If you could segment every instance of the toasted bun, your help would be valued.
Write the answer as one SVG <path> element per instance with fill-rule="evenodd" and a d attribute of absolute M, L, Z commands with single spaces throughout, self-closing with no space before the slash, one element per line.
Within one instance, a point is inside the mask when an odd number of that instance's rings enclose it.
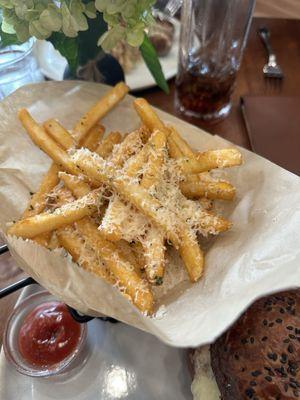
<path fill-rule="evenodd" d="M 239 400 L 243 399 L 262 400 L 285 400 L 300 399 L 300 289 L 278 293 L 265 297 L 257 301 L 240 317 L 236 323 L 211 346 L 211 364 L 223 400 Z"/>

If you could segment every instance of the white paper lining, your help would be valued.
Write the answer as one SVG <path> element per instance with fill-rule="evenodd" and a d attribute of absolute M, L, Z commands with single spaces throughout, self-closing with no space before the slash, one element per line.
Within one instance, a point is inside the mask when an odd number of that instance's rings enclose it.
<path fill-rule="evenodd" d="M 297 176 L 242 148 L 245 163 L 242 167 L 226 169 L 226 176 L 237 188 L 237 198 L 233 203 L 220 204 L 223 214 L 234 223 L 232 230 L 215 238 L 206 255 L 206 268 L 203 280 L 193 285 L 186 280 L 176 285 L 163 296 L 158 304 L 157 318 L 145 317 L 113 288 L 80 268 L 63 255 L 62 251 L 51 252 L 33 243 L 12 237 L 6 238 L 12 254 L 23 269 L 57 297 L 84 313 L 91 315 L 108 315 L 151 333 L 170 345 L 183 347 L 201 345 L 212 341 L 233 322 L 244 309 L 256 298 L 267 293 L 300 285 L 300 273 L 298 269 L 300 257 L 300 184 Z M 7 222 L 18 219 L 29 199 L 29 191 L 36 191 L 42 176 L 49 167 L 50 161 L 29 139 L 17 119 L 17 109 L 27 107 L 39 122 L 51 117 L 57 118 L 68 128 L 108 89 L 105 85 L 66 81 L 36 84 L 23 87 L 0 103 L 0 229 L 5 232 Z M 202 150 L 232 146 L 228 142 L 216 136 L 212 136 L 160 110 L 159 114 L 164 121 L 173 123 L 194 149 Z M 132 107 L 132 97 L 128 96 L 103 121 L 107 132 L 114 130 L 128 132 L 137 127 L 140 122 Z"/>

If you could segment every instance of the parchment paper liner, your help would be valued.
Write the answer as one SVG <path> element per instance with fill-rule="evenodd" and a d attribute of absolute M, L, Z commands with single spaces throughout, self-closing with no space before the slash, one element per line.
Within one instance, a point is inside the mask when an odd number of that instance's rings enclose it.
<path fill-rule="evenodd" d="M 6 237 L 11 253 L 20 267 L 60 299 L 83 313 L 95 316 L 105 314 L 151 333 L 170 345 L 179 346 L 196 346 L 212 341 L 235 320 L 240 313 L 256 298 L 270 292 L 300 285 L 299 261 L 300 257 L 300 186 L 298 177 L 274 164 L 242 148 L 245 163 L 242 167 L 228 169 L 221 174 L 230 180 L 237 188 L 237 199 L 232 203 L 218 203 L 218 209 L 234 223 L 232 230 L 215 239 L 206 254 L 206 268 L 204 278 L 196 284 L 190 284 L 178 258 L 173 250 L 164 288 L 158 290 L 157 315 L 151 318 L 143 316 L 113 288 L 72 263 L 62 250 L 50 251 L 27 241 L 13 237 Z M 16 115 L 19 107 L 28 107 L 39 122 L 51 117 L 58 118 L 68 129 L 107 89 L 106 85 L 66 81 L 42 83 L 23 87 L 4 100 L 0 105 L 0 229 L 5 232 L 7 222 L 18 219 L 27 204 L 30 191 L 36 191 L 42 176 L 50 165 L 50 161 L 31 141 L 18 122 Z M 160 111 L 162 120 L 173 123 L 194 148 L 201 150 L 232 146 L 218 136 L 213 136 L 172 116 Z M 107 132 L 113 130 L 130 131 L 138 126 L 139 120 L 132 107 L 132 96 L 127 96 L 125 100 L 103 120 Z"/>

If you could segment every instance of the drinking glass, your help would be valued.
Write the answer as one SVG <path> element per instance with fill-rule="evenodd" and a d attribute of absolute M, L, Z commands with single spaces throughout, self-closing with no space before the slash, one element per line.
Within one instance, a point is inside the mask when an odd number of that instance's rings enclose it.
<path fill-rule="evenodd" d="M 176 90 L 175 105 L 178 110 L 188 116 L 192 116 L 207 120 L 212 120 L 224 117 L 229 113 L 231 106 L 230 100 L 237 72 L 239 68 L 251 21 L 255 0 L 184 0 L 181 15 L 181 29 L 178 72 L 176 80 Z"/>
<path fill-rule="evenodd" d="M 34 41 L 32 38 L 20 45 L 12 45 L 5 47 L 1 47 L 1 40 L 0 43 L 0 100 L 2 99 L 23 85 L 34 82 L 38 82 L 44 80 L 43 76 L 38 67 L 37 62 L 32 53 Z"/>

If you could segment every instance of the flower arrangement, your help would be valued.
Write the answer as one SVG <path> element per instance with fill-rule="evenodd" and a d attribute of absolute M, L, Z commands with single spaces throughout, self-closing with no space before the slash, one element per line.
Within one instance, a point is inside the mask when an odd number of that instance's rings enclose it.
<path fill-rule="evenodd" d="M 157 83 L 164 91 L 168 92 L 168 86 L 166 82 L 155 50 L 148 38 L 146 31 L 147 27 L 153 23 L 152 7 L 156 0 L 59 0 L 0 0 L 0 7 L 2 11 L 2 20 L 0 33 L 1 41 L 1 47 L 17 43 L 23 43 L 31 37 L 50 41 L 53 45 L 67 60 L 71 71 L 75 72 L 78 66 L 84 64 L 95 57 L 101 50 L 108 51 L 114 47 L 119 40 L 126 40 L 128 44 L 134 47 L 138 47 L 144 60 Z"/>

